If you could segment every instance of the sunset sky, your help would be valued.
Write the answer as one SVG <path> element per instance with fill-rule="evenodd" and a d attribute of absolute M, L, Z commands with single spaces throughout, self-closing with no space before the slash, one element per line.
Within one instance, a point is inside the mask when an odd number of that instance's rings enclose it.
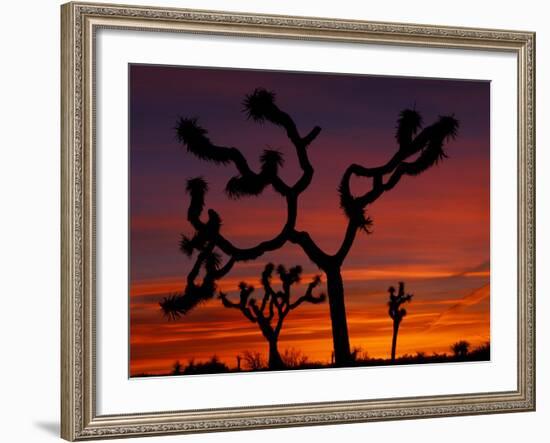
<path fill-rule="evenodd" d="M 215 165 L 198 160 L 176 141 L 174 128 L 178 117 L 197 117 L 215 144 L 238 147 L 257 171 L 261 152 L 268 147 L 283 151 L 286 160 L 281 176 L 292 184 L 300 174 L 295 153 L 283 130 L 268 123 L 262 125 L 246 119 L 241 100 L 258 86 L 275 91 L 277 105 L 293 117 L 303 135 L 317 124 L 323 130 L 308 150 L 315 172 L 312 184 L 301 197 L 297 229 L 308 231 L 320 247 L 333 254 L 343 238 L 346 219 L 339 207 L 337 187 L 345 168 L 353 162 L 372 167 L 385 163 L 396 152 L 395 125 L 400 110 L 415 107 L 428 126 L 440 115 L 454 115 L 460 122 L 459 137 L 447 145 L 448 159 L 417 177 L 404 177 L 397 186 L 374 203 L 368 211 L 374 222 L 372 235 L 359 234 L 342 270 L 351 344 L 374 357 L 389 358 L 393 325 L 387 313 L 387 287 L 405 281 L 407 292 L 415 294 L 399 330 L 397 354 L 447 352 L 454 342 L 465 339 L 475 346 L 489 340 L 490 176 L 490 86 L 489 82 L 170 67 L 130 65 L 130 370 L 131 374 L 168 372 L 175 361 L 206 360 L 215 354 L 230 367 L 236 366 L 236 355 L 245 350 L 267 352 L 267 343 L 257 328 L 236 310 L 223 308 L 219 299 L 210 300 L 179 320 L 171 321 L 162 316 L 158 303 L 166 294 L 183 290 L 186 276 L 193 262 L 178 250 L 180 233 L 193 234 L 185 215 L 190 201 L 185 191 L 186 179 L 203 175 L 210 185 L 206 207 L 215 209 L 223 218 L 223 234 L 239 247 L 252 246 L 277 234 L 286 219 L 284 200 L 270 189 L 259 196 L 230 201 L 222 190 L 236 171 L 233 165 Z M 313 360 L 329 362 L 332 350 L 331 325 L 327 303 L 318 305 L 304 305 L 289 314 L 280 337 L 279 350 L 296 348 Z M 264 255 L 254 262 L 238 263 L 220 283 L 220 289 L 235 295 L 237 284 L 243 280 L 259 288 L 258 279 L 266 263 L 304 266 L 304 283 L 318 271 L 297 246 L 288 244 L 281 250 Z M 368 181 L 354 180 L 354 193 L 368 189 Z M 301 296 L 305 284 L 295 290 Z"/>

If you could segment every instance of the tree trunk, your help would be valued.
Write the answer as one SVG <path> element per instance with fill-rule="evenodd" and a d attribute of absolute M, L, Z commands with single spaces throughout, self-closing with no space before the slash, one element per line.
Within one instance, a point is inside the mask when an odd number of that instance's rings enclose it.
<path fill-rule="evenodd" d="M 351 363 L 351 356 L 348 331 L 344 299 L 344 288 L 340 268 L 325 270 L 327 279 L 327 288 L 332 328 L 335 366 L 345 366 Z"/>
<path fill-rule="evenodd" d="M 395 362 L 395 358 L 396 348 L 397 339 L 399 324 L 398 324 L 394 322 L 393 331 L 392 343 L 391 354 L 391 360 L 393 364 Z"/>
<path fill-rule="evenodd" d="M 278 350 L 277 339 L 269 339 L 269 358 L 268 365 L 269 369 L 284 369 L 284 364 Z"/>

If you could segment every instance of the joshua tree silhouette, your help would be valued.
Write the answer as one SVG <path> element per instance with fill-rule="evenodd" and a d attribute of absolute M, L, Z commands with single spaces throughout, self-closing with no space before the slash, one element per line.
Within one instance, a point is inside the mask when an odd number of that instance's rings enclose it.
<path fill-rule="evenodd" d="M 341 244 L 333 254 L 322 250 L 307 232 L 296 229 L 299 198 L 312 182 L 314 170 L 308 155 L 308 148 L 322 130 L 317 126 L 302 137 L 292 117 L 277 106 L 274 93 L 258 87 L 243 100 L 244 109 L 249 119 L 259 123 L 269 122 L 283 129 L 294 147 L 302 174 L 294 184 L 288 184 L 278 175 L 283 163 L 283 154 L 270 148 L 260 155 L 261 166 L 259 172 L 254 172 L 239 149 L 217 145 L 210 140 L 207 130 L 200 126 L 196 118 L 182 118 L 177 122 L 176 131 L 179 141 L 187 147 L 188 152 L 200 159 L 220 165 L 232 164 L 239 172 L 226 184 L 226 192 L 230 198 L 260 195 L 268 185 L 286 201 L 287 213 L 286 221 L 277 235 L 248 248 L 240 248 L 221 233 L 221 218 L 215 210 L 209 209 L 203 222 L 203 212 L 208 185 L 203 178 L 195 178 L 188 181 L 187 189 L 191 197 L 187 217 L 196 233 L 190 238 L 182 235 L 181 248 L 189 257 L 197 250 L 196 261 L 188 276 L 184 291 L 165 298 L 161 303 L 162 310 L 170 317 L 177 317 L 187 312 L 201 302 L 215 296 L 216 281 L 226 275 L 236 262 L 254 260 L 266 253 L 282 248 L 287 242 L 299 245 L 310 260 L 325 273 L 332 329 L 335 364 L 341 367 L 351 362 L 351 355 L 345 307 L 344 288 L 341 269 L 359 231 L 371 232 L 372 219 L 366 214 L 367 207 L 396 186 L 403 177 L 419 175 L 447 157 L 443 148 L 446 141 L 457 136 L 458 122 L 453 116 L 441 116 L 435 123 L 423 128 L 421 115 L 415 110 L 403 110 L 398 117 L 396 133 L 397 149 L 385 165 L 370 168 L 357 164 L 350 164 L 343 174 L 339 187 L 340 205 L 348 220 Z M 350 183 L 353 176 L 371 178 L 371 188 L 363 194 L 353 195 Z M 201 284 L 195 283 L 202 265 L 206 269 L 206 275 Z M 216 251 L 220 251 L 228 258 L 223 266 Z"/>
<path fill-rule="evenodd" d="M 399 282 L 399 289 L 397 295 L 395 294 L 396 290 L 392 285 L 388 290 L 389 294 L 388 308 L 389 306 L 389 315 L 393 321 L 393 329 L 391 353 L 391 359 L 392 363 L 395 362 L 395 357 L 397 341 L 397 337 L 400 324 L 403 318 L 406 316 L 407 312 L 405 308 L 400 306 L 407 302 L 410 302 L 413 296 L 412 294 L 405 294 L 403 282 Z"/>
<path fill-rule="evenodd" d="M 225 307 L 239 309 L 248 320 L 257 324 L 269 344 L 269 350 L 268 365 L 269 369 L 283 369 L 285 365 L 278 350 L 278 340 L 284 321 L 290 312 L 305 302 L 316 304 L 323 302 L 326 298 L 325 293 L 315 297 L 312 292 L 319 284 L 321 280 L 320 275 L 315 276 L 309 284 L 304 294 L 295 300 L 291 302 L 291 287 L 301 280 L 302 268 L 298 265 L 287 270 L 282 264 L 275 268 L 281 282 L 281 291 L 274 291 L 271 281 L 275 267 L 271 262 L 265 266 L 261 279 L 264 294 L 259 302 L 254 298 L 250 297 L 255 288 L 243 282 L 239 283 L 240 297 L 238 302 L 231 301 L 225 293 L 220 292 L 220 298 Z"/>

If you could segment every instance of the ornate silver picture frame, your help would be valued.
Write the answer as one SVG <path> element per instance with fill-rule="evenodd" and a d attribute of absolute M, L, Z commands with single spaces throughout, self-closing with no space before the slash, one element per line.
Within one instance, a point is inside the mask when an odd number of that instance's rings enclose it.
<path fill-rule="evenodd" d="M 535 410 L 535 35 L 531 32 L 356 21 L 349 20 L 264 15 L 71 2 L 61 7 L 62 27 L 62 113 L 61 117 L 62 163 L 62 202 L 61 403 L 61 436 L 69 441 L 116 437 L 124 437 L 344 423 L 528 411 Z M 97 414 L 98 392 L 96 364 L 97 339 L 96 282 L 96 252 L 101 245 L 96 234 L 96 186 L 101 177 L 96 168 L 96 50 L 96 33 L 102 29 L 135 32 L 179 33 L 228 37 L 279 39 L 285 41 L 309 41 L 435 49 L 460 49 L 513 54 L 517 59 L 517 259 L 517 324 L 517 343 L 510 344 L 517 352 L 517 388 L 513 390 L 387 398 L 343 399 L 337 401 L 255 405 L 240 407 L 203 408 L 154 410 L 146 413 L 129 410 L 114 414 Z M 492 168 L 498 168 L 498 158 L 492 158 Z"/>

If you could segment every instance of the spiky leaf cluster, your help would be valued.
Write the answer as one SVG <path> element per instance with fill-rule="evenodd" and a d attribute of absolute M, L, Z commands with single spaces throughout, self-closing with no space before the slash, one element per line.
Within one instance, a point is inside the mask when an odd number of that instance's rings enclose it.
<path fill-rule="evenodd" d="M 401 149 L 408 147 L 413 138 L 417 133 L 422 124 L 422 118 L 419 113 L 414 110 L 406 109 L 399 114 L 395 137 Z"/>
<path fill-rule="evenodd" d="M 263 88 L 256 88 L 252 93 L 247 95 L 243 101 L 244 111 L 247 115 L 248 118 L 260 123 L 262 123 L 266 120 L 272 121 L 273 123 L 277 124 L 277 115 L 279 110 L 275 104 L 275 93 L 274 93 Z"/>
<path fill-rule="evenodd" d="M 174 319 L 186 314 L 200 304 L 213 298 L 216 293 L 217 288 L 216 281 L 216 273 L 219 269 L 221 264 L 221 256 L 215 252 L 211 251 L 209 252 L 202 252 L 198 259 L 198 264 L 204 266 L 205 274 L 200 285 L 193 281 L 188 282 L 184 292 L 172 294 L 164 298 L 159 304 L 163 313 L 168 317 Z"/>
<path fill-rule="evenodd" d="M 416 160 L 406 165 L 407 167 L 406 173 L 413 176 L 418 175 L 435 165 L 447 157 L 444 147 L 445 142 L 456 137 L 459 126 L 458 120 L 451 116 L 441 116 L 437 122 L 426 129 L 423 138 L 425 138 L 423 147 L 420 154 Z"/>
<path fill-rule="evenodd" d="M 230 198 L 237 199 L 243 196 L 257 196 L 261 194 L 268 185 L 269 183 L 264 175 L 260 174 L 247 174 L 245 175 L 240 175 L 232 177 L 228 182 L 225 189 L 227 194 Z"/>
<path fill-rule="evenodd" d="M 233 177 L 229 180 L 226 186 L 226 192 L 230 198 L 237 199 L 243 196 L 256 196 L 261 194 L 267 186 L 269 186 L 278 175 L 279 168 L 285 163 L 281 152 L 273 149 L 269 149 L 264 151 L 260 158 L 261 166 L 260 174 L 256 174 L 251 172 Z"/>
<path fill-rule="evenodd" d="M 170 319 L 176 319 L 188 313 L 198 305 L 214 297 L 216 289 L 215 284 L 211 283 L 200 285 L 189 285 L 186 289 L 184 293 L 175 293 L 163 298 L 163 300 L 159 302 L 160 307 L 164 315 Z"/>
<path fill-rule="evenodd" d="M 280 151 L 272 149 L 266 149 L 262 154 L 260 158 L 261 166 L 261 173 L 268 178 L 272 178 L 276 176 L 278 172 L 279 167 L 282 167 L 284 163 L 284 159 L 282 154 Z"/>
<path fill-rule="evenodd" d="M 287 270 L 284 265 L 279 265 L 277 268 L 277 272 L 282 283 L 289 286 L 294 284 L 300 282 L 301 278 L 302 271 L 303 271 L 302 267 L 298 265 L 294 266 Z"/>
<path fill-rule="evenodd" d="M 338 191 L 340 199 L 340 206 L 346 215 L 350 220 L 354 221 L 355 225 L 369 235 L 372 231 L 373 219 L 366 214 L 366 210 L 351 194 L 347 180 L 343 179 L 338 188 Z"/>
<path fill-rule="evenodd" d="M 180 118 L 176 125 L 176 134 L 179 141 L 187 147 L 188 151 L 200 159 L 215 163 L 224 164 L 228 163 L 231 159 L 231 153 L 230 149 L 216 146 L 211 142 L 207 135 L 208 131 L 199 125 L 197 118 Z"/>

